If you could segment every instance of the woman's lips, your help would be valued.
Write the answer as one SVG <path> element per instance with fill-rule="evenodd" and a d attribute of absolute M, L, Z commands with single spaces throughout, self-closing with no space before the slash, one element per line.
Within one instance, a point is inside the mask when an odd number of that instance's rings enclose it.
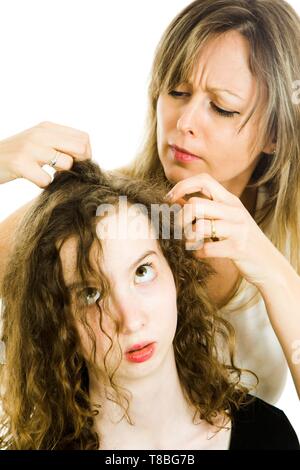
<path fill-rule="evenodd" d="M 201 158 L 187 153 L 184 151 L 177 148 L 173 146 L 171 146 L 171 149 L 173 153 L 175 161 L 176 160 L 182 162 L 189 162 L 199 160 L 201 160 Z"/>
<path fill-rule="evenodd" d="M 151 343 L 137 350 L 131 351 L 126 352 L 125 355 L 126 359 L 130 362 L 139 363 L 144 362 L 150 359 L 153 355 L 155 351 L 155 343 Z"/>

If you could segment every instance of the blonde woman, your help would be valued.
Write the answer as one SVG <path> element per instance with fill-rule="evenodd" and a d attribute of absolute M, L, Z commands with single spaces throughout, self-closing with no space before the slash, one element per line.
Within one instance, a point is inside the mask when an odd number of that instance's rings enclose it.
<path fill-rule="evenodd" d="M 300 21 L 294 10 L 283 0 L 227 0 L 197 0 L 185 8 L 170 24 L 159 43 L 155 56 L 149 90 L 149 109 L 148 124 L 144 147 L 132 164 L 119 170 L 128 175 L 167 181 L 172 192 L 171 203 L 185 196 L 194 206 L 196 215 L 204 219 L 204 245 L 194 253 L 198 259 L 207 259 L 217 272 L 208 285 L 210 295 L 223 315 L 233 323 L 237 334 L 238 366 L 255 371 L 259 379 L 257 395 L 271 403 L 276 402 L 282 392 L 289 366 L 297 391 L 300 396 L 300 368 L 299 357 L 300 327 L 300 251 L 298 235 L 299 230 L 300 152 L 300 108 L 295 91 L 296 80 L 300 78 Z M 78 137 L 69 131 L 46 122 L 43 133 L 36 128 L 30 131 L 32 136 L 38 135 L 40 147 L 60 149 L 59 155 L 50 157 L 54 168 L 64 169 L 73 163 L 71 158 L 88 158 L 87 145 L 79 152 L 71 147 Z M 0 225 L 1 259 L 8 255 L 16 226 L 26 209 L 22 208 Z M 41 163 L 32 150 L 32 166 L 25 164 L 26 158 L 14 153 L 14 140 L 9 140 L 13 157 L 9 163 L 11 173 L 15 161 L 18 161 L 17 177 L 36 171 L 42 177 Z M 54 135 L 61 137 L 59 145 L 53 145 Z M 191 226 L 193 219 L 184 222 Z"/>

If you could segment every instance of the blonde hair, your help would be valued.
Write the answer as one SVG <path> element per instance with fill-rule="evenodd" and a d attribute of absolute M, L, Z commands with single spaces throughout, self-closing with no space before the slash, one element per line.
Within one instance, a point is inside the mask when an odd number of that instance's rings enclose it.
<path fill-rule="evenodd" d="M 300 245 L 298 237 L 300 230 L 300 213 L 299 209 L 300 195 L 300 149 L 299 145 L 300 123 L 300 105 L 293 102 L 292 98 L 296 80 L 300 78 L 300 22 L 299 17 L 290 5 L 282 0 L 196 0 L 179 13 L 167 28 L 158 45 L 154 59 L 148 93 L 149 107 L 146 124 L 144 144 L 134 160 L 127 166 L 116 170 L 132 177 L 166 179 L 158 154 L 156 130 L 156 107 L 159 94 L 163 91 L 168 91 L 188 79 L 195 64 L 200 47 L 208 40 L 231 30 L 236 30 L 248 40 L 250 47 L 249 68 L 257 78 L 259 87 L 257 100 L 264 86 L 267 91 L 267 104 L 261 119 L 259 141 L 262 149 L 270 139 L 276 142 L 276 154 L 269 154 L 262 152 L 248 186 L 256 188 L 265 184 L 269 195 L 260 210 L 256 212 L 255 219 L 276 247 L 287 256 L 296 270 L 300 273 Z M 252 114 L 253 109 L 242 126 L 246 125 Z"/>

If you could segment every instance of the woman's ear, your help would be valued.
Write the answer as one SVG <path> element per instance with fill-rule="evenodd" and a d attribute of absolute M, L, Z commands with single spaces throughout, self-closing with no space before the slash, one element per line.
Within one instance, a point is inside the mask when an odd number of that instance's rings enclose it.
<path fill-rule="evenodd" d="M 275 154 L 276 150 L 276 142 L 277 141 L 273 140 L 272 141 L 266 144 L 262 151 L 263 153 L 270 154 Z"/>

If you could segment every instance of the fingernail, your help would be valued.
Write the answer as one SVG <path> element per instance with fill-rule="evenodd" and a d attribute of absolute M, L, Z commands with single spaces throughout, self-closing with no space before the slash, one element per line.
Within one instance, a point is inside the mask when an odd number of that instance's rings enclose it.
<path fill-rule="evenodd" d="M 174 195 L 172 191 L 168 193 L 167 193 L 164 198 L 166 201 L 170 201 L 172 200 Z"/>

